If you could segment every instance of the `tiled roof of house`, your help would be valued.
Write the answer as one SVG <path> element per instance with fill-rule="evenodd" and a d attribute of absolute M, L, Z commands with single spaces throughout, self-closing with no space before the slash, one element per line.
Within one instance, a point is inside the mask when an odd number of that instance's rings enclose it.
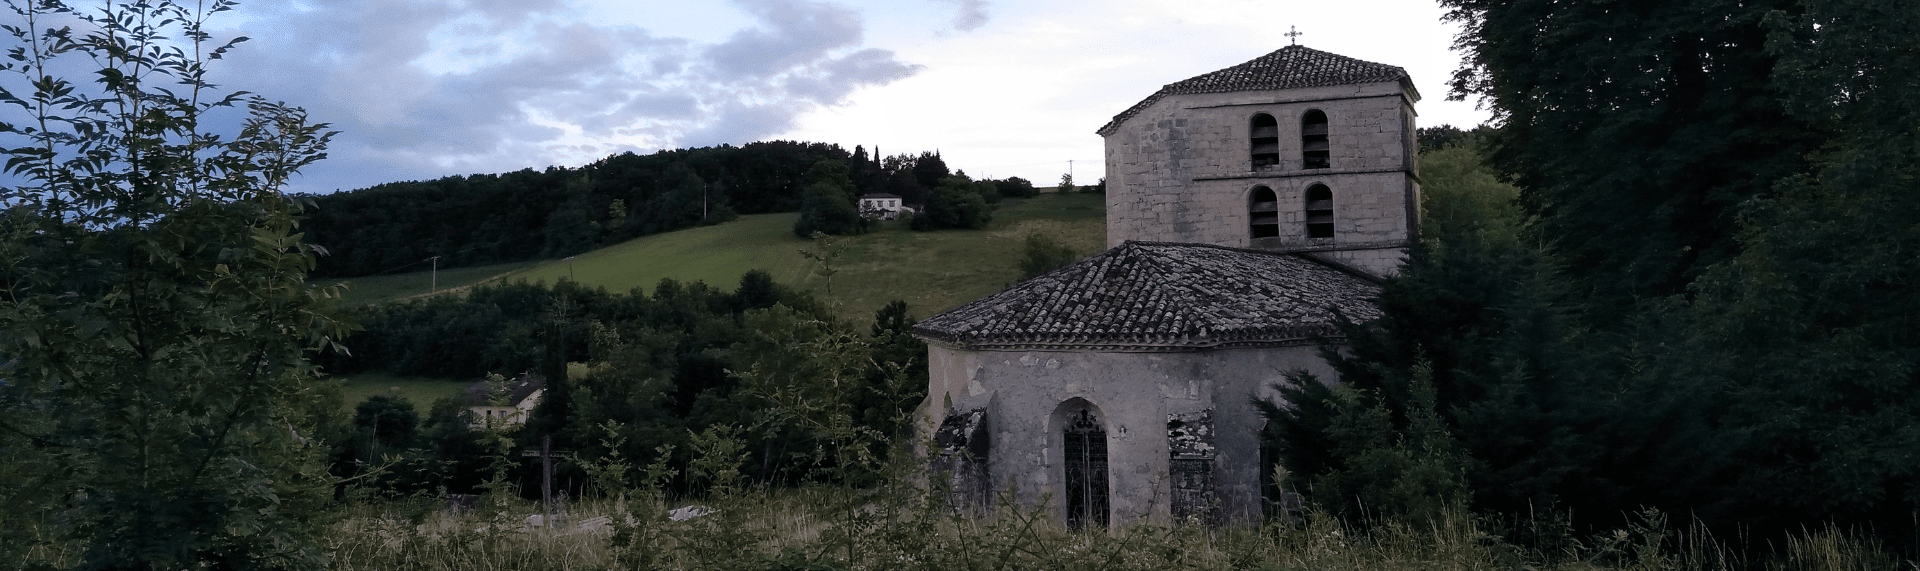
<path fill-rule="evenodd" d="M 1360 274 L 1302 254 L 1275 253 L 1210 245 L 1129 241 L 1100 255 L 1014 285 L 1007 290 L 961 306 L 920 322 L 913 331 L 920 337 L 973 349 L 1079 349 L 1129 351 L 1186 351 L 1226 347 L 1298 345 L 1338 335 L 1336 313 L 1358 322 L 1379 317 L 1374 301 L 1380 285 Z"/>
<path fill-rule="evenodd" d="M 506 406 L 516 406 L 538 390 L 544 388 L 544 380 L 528 373 L 523 374 L 507 382 Z M 489 405 L 491 399 L 490 388 L 484 379 L 471 384 L 466 391 L 466 398 L 469 406 L 484 406 Z"/>
<path fill-rule="evenodd" d="M 1167 96 L 1174 95 L 1302 88 L 1388 81 L 1410 82 L 1410 75 L 1401 67 L 1360 60 L 1295 45 L 1291 45 L 1250 61 L 1167 85 L 1152 95 L 1117 115 L 1096 133 L 1104 136 L 1116 131 L 1120 124 Z"/>

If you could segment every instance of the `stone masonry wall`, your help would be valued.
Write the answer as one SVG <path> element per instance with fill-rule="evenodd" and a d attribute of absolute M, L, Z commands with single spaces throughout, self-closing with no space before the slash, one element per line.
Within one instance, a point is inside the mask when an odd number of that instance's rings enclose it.
<path fill-rule="evenodd" d="M 1308 370 L 1322 379 L 1336 378 L 1315 347 L 1245 348 L 1183 353 L 1120 353 L 1037 351 L 974 351 L 930 344 L 930 392 L 921 410 L 924 424 L 937 426 L 947 413 L 943 408 L 985 407 L 992 453 L 984 471 L 992 477 L 995 491 L 1015 487 L 1020 502 L 1031 504 L 1049 496 L 1055 521 L 1066 521 L 1061 489 L 1063 436 L 1053 413 L 1068 400 L 1083 399 L 1093 406 L 1108 435 L 1109 487 L 1113 522 L 1167 521 L 1175 514 L 1175 485 L 1170 463 L 1181 456 L 1167 430 L 1169 419 L 1210 415 L 1212 439 L 1211 484 L 1217 518 L 1246 521 L 1260 516 L 1260 456 L 1258 435 L 1264 421 L 1248 400 L 1273 396 L 1268 387 L 1293 370 Z"/>
<path fill-rule="evenodd" d="M 1170 96 L 1123 123 L 1106 141 L 1108 246 L 1128 240 L 1191 242 L 1266 249 L 1385 248 L 1399 254 L 1416 229 L 1418 187 L 1411 176 L 1414 166 L 1413 109 L 1397 82 L 1280 91 Z M 1329 121 L 1330 169 L 1302 169 L 1301 119 L 1310 109 L 1324 112 Z M 1304 190 L 1315 183 L 1328 185 L 1334 196 L 1335 237 L 1330 240 L 1306 239 Z M 1268 113 L 1278 121 L 1280 164 L 1255 172 L 1250 153 L 1252 120 L 1257 113 Z M 1251 192 L 1260 185 L 1275 191 L 1281 217 L 1279 238 L 1252 239 L 1249 214 Z"/>

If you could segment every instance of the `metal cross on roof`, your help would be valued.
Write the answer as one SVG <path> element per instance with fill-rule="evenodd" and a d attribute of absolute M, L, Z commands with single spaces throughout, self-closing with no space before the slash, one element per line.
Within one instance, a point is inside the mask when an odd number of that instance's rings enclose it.
<path fill-rule="evenodd" d="M 1295 26 L 1290 25 L 1290 32 L 1282 34 L 1290 38 L 1291 45 L 1297 45 L 1297 37 L 1303 34 L 1298 32 Z"/>

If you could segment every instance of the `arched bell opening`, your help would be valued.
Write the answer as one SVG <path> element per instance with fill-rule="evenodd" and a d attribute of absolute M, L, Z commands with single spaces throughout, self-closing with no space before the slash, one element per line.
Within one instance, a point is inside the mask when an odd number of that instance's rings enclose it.
<path fill-rule="evenodd" d="M 1250 150 L 1252 170 L 1259 171 L 1277 168 L 1280 160 L 1278 123 L 1274 117 L 1265 113 L 1257 113 L 1252 119 L 1250 130 Z"/>
<path fill-rule="evenodd" d="M 1249 195 L 1249 226 L 1250 237 L 1255 239 L 1279 237 L 1279 209 L 1275 192 L 1266 186 L 1256 186 Z"/>
<path fill-rule="evenodd" d="M 1321 169 L 1330 168 L 1330 144 L 1328 136 L 1328 119 L 1325 113 L 1319 110 L 1310 110 L 1303 115 L 1301 126 L 1302 148 L 1302 169 Z"/>

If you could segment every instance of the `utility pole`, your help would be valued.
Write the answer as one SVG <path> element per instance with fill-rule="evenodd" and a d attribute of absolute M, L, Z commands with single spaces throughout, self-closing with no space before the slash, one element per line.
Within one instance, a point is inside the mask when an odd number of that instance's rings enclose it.
<path fill-rule="evenodd" d="M 551 435 L 547 435 L 542 438 L 541 454 L 542 460 L 542 505 L 544 513 L 544 518 L 542 522 L 546 527 L 553 528 L 554 512 L 552 504 L 552 474 Z"/>
<path fill-rule="evenodd" d="M 573 262 L 575 256 L 570 256 L 564 259 L 568 262 L 569 268 L 569 280 L 577 283 L 577 279 L 575 278 Z"/>
<path fill-rule="evenodd" d="M 430 280 L 430 293 L 437 293 L 437 261 L 440 256 L 435 256 L 430 259 L 433 263 Z"/>

